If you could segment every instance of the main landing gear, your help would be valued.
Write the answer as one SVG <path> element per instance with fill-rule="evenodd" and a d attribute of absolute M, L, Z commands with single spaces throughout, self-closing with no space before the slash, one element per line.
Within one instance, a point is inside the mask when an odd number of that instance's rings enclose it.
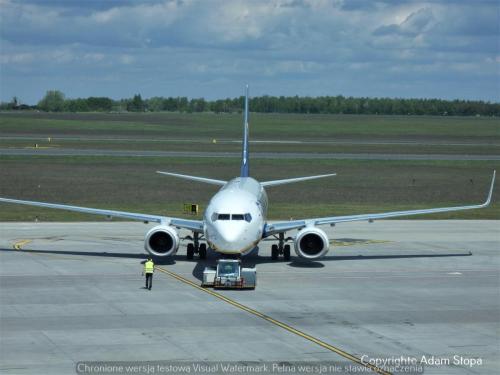
<path fill-rule="evenodd" d="M 199 233 L 195 232 L 193 235 L 193 241 L 192 243 L 188 243 L 187 248 L 187 259 L 189 260 L 193 260 L 194 256 L 194 254 L 198 254 L 199 258 L 202 259 L 206 259 L 207 253 L 207 245 L 204 243 L 199 244 Z"/>
<path fill-rule="evenodd" d="M 286 239 L 285 241 L 284 233 L 279 233 L 278 242 L 278 244 L 273 244 L 271 247 L 271 259 L 274 260 L 278 260 L 279 256 L 281 255 L 283 256 L 283 260 L 288 261 L 290 260 L 290 245 L 286 244 L 285 243 Z"/>

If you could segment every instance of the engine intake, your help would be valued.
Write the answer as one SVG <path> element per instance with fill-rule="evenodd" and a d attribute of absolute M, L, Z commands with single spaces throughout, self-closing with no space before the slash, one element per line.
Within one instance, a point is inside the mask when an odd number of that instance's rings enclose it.
<path fill-rule="evenodd" d="M 156 256 L 161 257 L 171 256 L 175 255 L 179 247 L 180 240 L 177 231 L 173 227 L 167 226 L 157 226 L 148 231 L 145 237 L 145 250 L 149 253 Z"/>
<path fill-rule="evenodd" d="M 328 252 L 329 248 L 329 241 L 326 233 L 322 230 L 318 228 L 314 227 L 306 227 L 299 231 L 296 236 L 294 242 L 294 247 L 296 253 L 299 257 L 312 260 L 321 258 Z"/>

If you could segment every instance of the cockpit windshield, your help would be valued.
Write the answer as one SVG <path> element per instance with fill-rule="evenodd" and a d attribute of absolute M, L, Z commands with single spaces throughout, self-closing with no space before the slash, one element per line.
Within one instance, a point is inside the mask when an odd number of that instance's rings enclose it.
<path fill-rule="evenodd" d="M 252 217 L 250 213 L 240 214 L 219 213 L 213 213 L 211 217 L 212 221 L 214 222 L 218 220 L 226 220 L 224 221 L 230 220 L 241 221 L 245 220 L 246 222 L 250 222 L 252 221 Z"/>

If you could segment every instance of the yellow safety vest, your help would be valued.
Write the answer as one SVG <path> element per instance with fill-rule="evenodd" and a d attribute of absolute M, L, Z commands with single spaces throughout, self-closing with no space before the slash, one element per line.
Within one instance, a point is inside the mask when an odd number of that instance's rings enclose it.
<path fill-rule="evenodd" d="M 154 265 L 153 261 L 146 261 L 146 263 L 144 265 L 144 273 L 153 273 L 154 271 Z"/>

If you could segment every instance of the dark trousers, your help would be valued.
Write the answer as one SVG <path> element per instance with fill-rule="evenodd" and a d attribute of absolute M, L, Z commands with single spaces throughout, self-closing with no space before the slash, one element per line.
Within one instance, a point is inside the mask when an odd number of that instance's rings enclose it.
<path fill-rule="evenodd" d="M 152 285 L 153 273 L 148 273 L 144 274 L 146 275 L 146 289 L 151 289 Z"/>

